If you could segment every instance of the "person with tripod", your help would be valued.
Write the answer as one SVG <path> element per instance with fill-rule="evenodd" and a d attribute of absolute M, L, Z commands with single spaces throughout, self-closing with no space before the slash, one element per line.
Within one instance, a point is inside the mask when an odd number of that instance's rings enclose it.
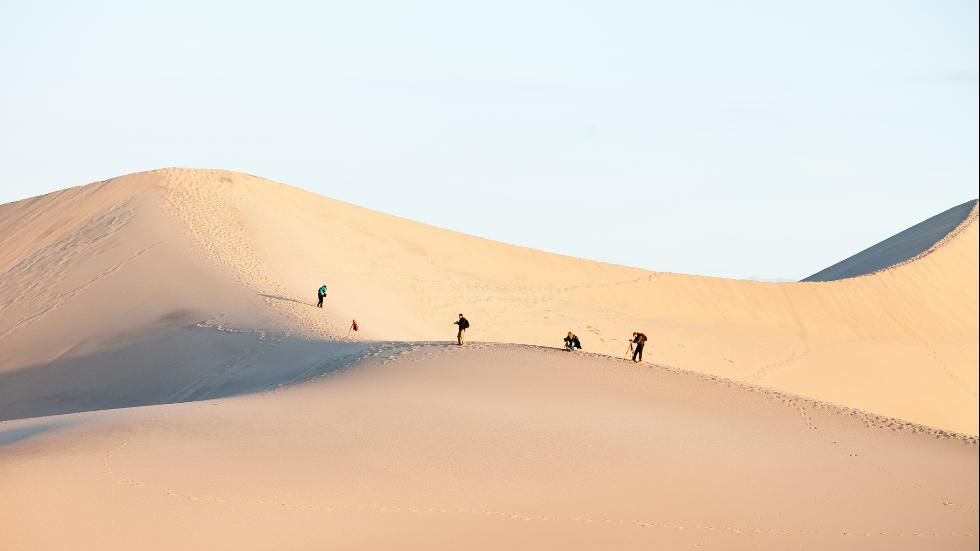
<path fill-rule="evenodd" d="M 642 362 L 642 352 L 647 338 L 644 333 L 634 332 L 632 338 L 629 342 L 629 348 L 627 354 L 632 350 L 632 361 L 635 363 Z"/>
<path fill-rule="evenodd" d="M 469 323 L 467 319 L 460 312 L 458 321 L 452 323 L 458 325 L 457 341 L 459 346 L 464 346 L 465 332 L 469 327 Z"/>

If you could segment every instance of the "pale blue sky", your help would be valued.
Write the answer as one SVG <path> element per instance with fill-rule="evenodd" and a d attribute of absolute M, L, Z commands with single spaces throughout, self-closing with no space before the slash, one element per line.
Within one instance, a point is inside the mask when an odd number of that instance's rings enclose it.
<path fill-rule="evenodd" d="M 978 195 L 978 24 L 977 1 L 865 2 L 442 1 L 252 2 L 73 2 L 0 0 L 0 203 L 132 172 L 168 166 L 214 167 L 241 170 L 378 210 L 469 233 L 557 252 L 658 270 L 735 277 L 800 279 L 919 221 Z"/>

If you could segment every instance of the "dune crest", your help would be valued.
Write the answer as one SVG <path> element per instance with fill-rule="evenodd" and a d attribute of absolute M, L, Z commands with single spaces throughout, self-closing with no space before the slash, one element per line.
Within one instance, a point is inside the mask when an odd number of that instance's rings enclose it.
<path fill-rule="evenodd" d="M 977 213 L 977 200 L 972 200 L 951 208 L 890 237 L 852 256 L 802 280 L 803 281 L 828 281 L 868 275 L 914 261 L 934 251 L 956 237 L 972 224 L 976 223 Z"/>

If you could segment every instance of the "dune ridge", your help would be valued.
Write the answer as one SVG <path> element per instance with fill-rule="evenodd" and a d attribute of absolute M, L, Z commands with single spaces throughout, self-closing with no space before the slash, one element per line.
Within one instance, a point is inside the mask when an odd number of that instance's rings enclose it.
<path fill-rule="evenodd" d="M 971 224 L 976 223 L 977 213 L 977 200 L 972 200 L 951 208 L 890 237 L 864 250 L 802 280 L 806 282 L 813 281 L 828 281 L 870 275 L 918 260 L 934 251 L 956 237 Z"/>

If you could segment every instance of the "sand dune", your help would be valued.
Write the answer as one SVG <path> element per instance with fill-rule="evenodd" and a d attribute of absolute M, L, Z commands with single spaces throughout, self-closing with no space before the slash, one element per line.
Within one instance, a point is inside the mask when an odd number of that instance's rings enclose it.
<path fill-rule="evenodd" d="M 273 385 L 314 368 L 327 357 L 357 352 L 346 330 L 353 317 L 361 322 L 360 340 L 442 340 L 454 337 L 452 322 L 462 310 L 472 322 L 471 339 L 556 346 L 568 330 L 577 332 L 587 350 L 620 357 L 626 350 L 625 336 L 638 329 L 649 335 L 648 360 L 726 377 L 975 436 L 978 431 L 978 318 L 977 215 L 975 207 L 952 236 L 928 255 L 869 276 L 826 283 L 766 283 L 654 272 L 561 256 L 472 237 L 356 207 L 280 184 L 232 172 L 168 169 L 129 176 L 0 207 L 0 274 L 0 419 L 94 409 L 113 395 L 112 405 L 136 405 L 224 395 L 246 388 Z M 317 286 L 329 283 L 328 309 L 310 309 Z M 280 342 L 318 339 L 303 352 Z M 288 370 L 276 353 L 292 354 Z"/>
<path fill-rule="evenodd" d="M 293 338 L 288 326 L 249 289 L 210 258 L 162 207 L 167 189 L 157 174 L 143 174 L 117 181 L 90 185 L 0 207 L 0 390 L 0 420 L 106 408 L 172 402 L 250 390 L 276 384 L 349 352 L 343 341 L 313 343 Z"/>
<path fill-rule="evenodd" d="M 304 385 L 242 397 L 11 422 L 2 429 L 16 438 L 36 432 L 0 455 L 0 508 L 7 522 L 3 537 L 13 548 L 48 549 L 79 548 L 130 549 L 137 540 L 141 549 L 542 549 L 648 549 L 652 547 L 728 549 L 974 549 L 977 543 L 977 441 L 686 372 L 646 367 L 604 357 L 512 345 L 479 344 L 462 350 L 447 344 L 404 344 L 381 346 L 347 368 Z"/>
<path fill-rule="evenodd" d="M 864 275 L 896 266 L 929 252 L 951 237 L 951 233 L 960 228 L 976 209 L 977 200 L 971 200 L 942 212 L 815 274 L 808 277 L 802 281 L 830 281 Z"/>
<path fill-rule="evenodd" d="M 977 363 L 978 285 L 977 210 L 912 228 L 886 247 L 856 256 L 846 269 L 867 274 L 833 281 L 776 284 L 654 272 L 561 256 L 476 238 L 352 206 L 248 175 L 223 171 L 168 169 L 132 175 L 0 207 L 0 549 L 363 549 L 367 548 L 756 549 L 976 549 L 978 529 Z M 626 335 L 637 328 L 651 337 L 644 365 L 622 361 Z M 460 310 L 473 322 L 468 347 L 448 346 Z M 554 350 L 568 329 L 579 333 L 587 353 Z M 325 310 L 313 307 L 317 286 L 330 285 Z M 363 330 L 355 335 L 346 328 L 356 316 Z"/>

